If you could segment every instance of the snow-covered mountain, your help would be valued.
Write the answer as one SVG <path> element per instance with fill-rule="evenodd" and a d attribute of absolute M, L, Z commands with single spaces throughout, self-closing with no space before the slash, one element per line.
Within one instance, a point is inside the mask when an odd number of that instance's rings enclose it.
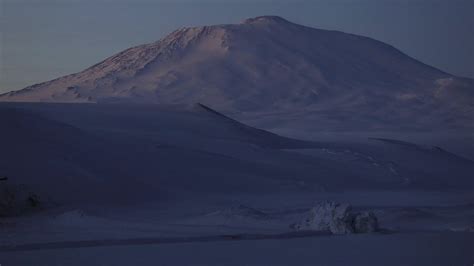
<path fill-rule="evenodd" d="M 393 117 L 388 123 L 411 121 L 423 115 L 423 120 L 437 120 L 436 124 L 453 123 L 458 126 L 474 120 L 474 80 L 456 77 L 424 64 L 404 54 L 390 45 L 369 38 L 341 32 L 316 29 L 292 23 L 280 17 L 264 16 L 245 20 L 239 24 L 183 28 L 175 31 L 159 41 L 127 49 L 81 72 L 1 95 L 0 101 L 83 102 L 125 102 L 179 104 L 203 103 L 223 112 L 270 113 L 288 114 L 304 112 L 304 117 L 313 117 L 312 113 L 322 113 L 345 112 L 355 118 L 369 118 L 375 121 Z"/>

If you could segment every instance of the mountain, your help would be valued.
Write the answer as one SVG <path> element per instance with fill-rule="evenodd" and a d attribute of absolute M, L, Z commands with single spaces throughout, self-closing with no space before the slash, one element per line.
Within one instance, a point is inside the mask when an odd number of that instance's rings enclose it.
<path fill-rule="evenodd" d="M 436 125 L 457 127 L 466 125 L 468 121 L 474 121 L 474 80 L 456 77 L 415 60 L 389 45 L 366 37 L 335 31 L 316 29 L 292 23 L 282 18 L 273 16 L 264 16 L 245 20 L 239 24 L 183 28 L 175 31 L 159 41 L 127 49 L 81 72 L 0 95 L 0 101 L 83 102 L 100 103 L 119 102 L 171 104 L 195 104 L 200 102 L 224 112 L 299 114 L 304 113 L 303 118 L 321 116 L 339 116 L 342 111 L 344 119 L 365 120 L 369 123 L 401 124 L 408 125 L 416 121 L 433 121 Z"/>

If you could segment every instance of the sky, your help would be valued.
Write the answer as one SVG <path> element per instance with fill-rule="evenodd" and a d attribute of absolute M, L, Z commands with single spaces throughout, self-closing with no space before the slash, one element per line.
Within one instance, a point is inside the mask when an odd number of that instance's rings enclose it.
<path fill-rule="evenodd" d="M 132 46 L 155 41 L 179 27 L 216 24 L 237 23 L 247 18 L 263 15 L 276 15 L 281 16 L 293 22 L 317 28 L 337 30 L 371 37 L 393 45 L 407 54 L 423 62 L 455 75 L 474 78 L 474 0 L 277 0 L 138 0 L 0 0 L 0 93 L 23 88 L 30 85 L 80 71 L 120 51 Z"/>

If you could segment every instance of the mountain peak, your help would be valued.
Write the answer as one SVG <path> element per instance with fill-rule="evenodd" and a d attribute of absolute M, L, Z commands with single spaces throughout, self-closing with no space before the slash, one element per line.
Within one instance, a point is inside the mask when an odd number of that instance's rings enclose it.
<path fill-rule="evenodd" d="M 361 113 L 362 118 L 377 111 L 386 121 L 385 112 L 393 112 L 393 106 L 400 107 L 399 117 L 405 117 L 410 108 L 422 109 L 429 113 L 433 110 L 446 110 L 446 117 L 453 113 L 453 108 L 464 114 L 472 111 L 474 81 L 457 78 L 421 63 L 390 46 L 372 39 L 336 31 L 331 31 L 300 26 L 277 16 L 261 16 L 248 19 L 239 24 L 225 24 L 180 28 L 157 42 L 129 48 L 81 72 L 25 88 L 19 91 L 0 95 L 0 101 L 92 102 L 124 102 L 186 105 L 201 102 L 223 112 L 300 112 L 297 110 L 308 110 L 308 117 L 313 117 L 313 110 L 327 109 L 338 114 L 343 109 Z M 388 101 L 393 102 L 384 111 L 379 107 Z"/>
<path fill-rule="evenodd" d="M 247 24 L 266 23 L 272 23 L 287 24 L 292 23 L 287 20 L 281 17 L 277 16 L 257 16 L 259 17 L 249 18 L 247 19 L 242 22 L 242 24 Z"/>

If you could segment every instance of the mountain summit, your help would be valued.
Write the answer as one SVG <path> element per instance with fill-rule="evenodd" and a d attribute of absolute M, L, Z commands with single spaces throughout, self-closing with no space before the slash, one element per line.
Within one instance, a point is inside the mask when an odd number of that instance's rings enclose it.
<path fill-rule="evenodd" d="M 157 42 L 133 47 L 117 54 L 81 72 L 1 95 L 0 101 L 85 102 L 125 102 L 171 104 L 194 104 L 200 102 L 222 111 L 269 112 L 312 110 L 316 111 L 333 109 L 375 113 L 383 109 L 389 112 L 411 109 L 455 113 L 472 116 L 474 97 L 474 83 L 472 79 L 459 78 L 424 64 L 404 54 L 390 45 L 366 37 L 335 31 L 316 29 L 296 24 L 274 15 L 247 19 L 238 24 L 180 28 Z"/>
<path fill-rule="evenodd" d="M 262 23 L 278 23 L 288 24 L 292 23 L 282 17 L 276 16 L 260 16 L 258 17 L 245 19 L 242 24 Z"/>

